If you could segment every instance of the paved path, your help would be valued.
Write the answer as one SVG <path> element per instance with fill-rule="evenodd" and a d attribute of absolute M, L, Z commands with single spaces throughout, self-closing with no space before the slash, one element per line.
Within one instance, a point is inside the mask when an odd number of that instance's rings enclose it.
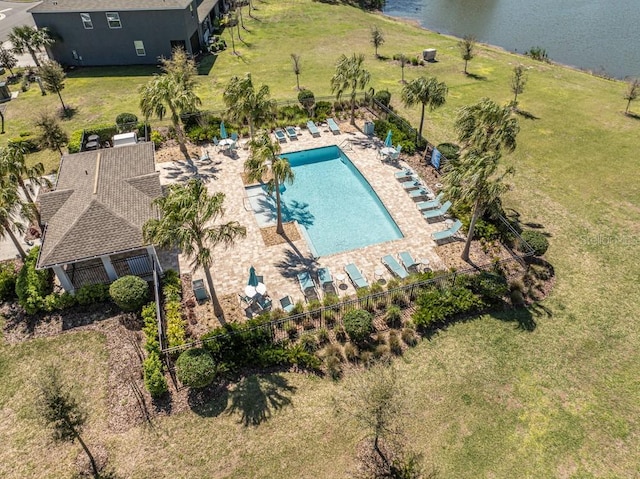
<path fill-rule="evenodd" d="M 31 15 L 27 10 L 36 5 L 37 2 L 31 3 L 21 3 L 0 1 L 0 40 L 4 42 L 8 39 L 8 36 L 13 27 L 23 25 L 35 25 Z"/>

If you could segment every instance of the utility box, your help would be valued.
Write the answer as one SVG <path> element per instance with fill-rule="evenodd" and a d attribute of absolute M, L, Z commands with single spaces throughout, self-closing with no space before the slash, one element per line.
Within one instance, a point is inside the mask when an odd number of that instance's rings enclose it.
<path fill-rule="evenodd" d="M 437 49 L 424 49 L 423 52 L 423 60 L 426 61 L 435 61 Z"/>
<path fill-rule="evenodd" d="M 374 123 L 370 121 L 365 121 L 363 130 L 365 135 L 370 136 L 372 136 L 374 133 Z"/>
<path fill-rule="evenodd" d="M 138 143 L 137 142 L 137 134 L 134 132 L 128 132 L 130 133 L 125 133 L 114 135 L 113 140 L 113 146 L 116 147 L 134 144 Z"/>
<path fill-rule="evenodd" d="M 7 82 L 0 82 L 0 103 L 2 103 L 10 100 L 11 98 L 11 93 L 6 83 Z"/>

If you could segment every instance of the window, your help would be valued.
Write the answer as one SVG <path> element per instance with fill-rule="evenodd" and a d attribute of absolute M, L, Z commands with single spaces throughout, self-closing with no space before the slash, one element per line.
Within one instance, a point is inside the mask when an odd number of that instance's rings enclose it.
<path fill-rule="evenodd" d="M 121 22 L 120 20 L 119 13 L 115 12 L 106 12 L 107 22 L 110 29 L 117 29 L 122 28 Z"/>
<path fill-rule="evenodd" d="M 85 29 L 93 29 L 93 26 L 91 18 L 89 13 L 80 13 L 81 18 L 83 25 Z"/>
<path fill-rule="evenodd" d="M 137 55 L 140 56 L 146 56 L 146 52 L 144 46 L 143 41 L 134 41 L 134 45 L 136 52 Z"/>

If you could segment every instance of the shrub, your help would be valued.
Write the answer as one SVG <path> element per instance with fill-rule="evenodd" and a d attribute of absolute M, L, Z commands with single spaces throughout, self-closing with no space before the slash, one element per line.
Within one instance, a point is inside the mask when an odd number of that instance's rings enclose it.
<path fill-rule="evenodd" d="M 133 275 L 128 275 L 120 278 L 113 282 L 109 288 L 109 293 L 113 301 L 124 311 L 139 311 L 148 299 L 149 292 L 148 283 L 141 278 Z"/>
<path fill-rule="evenodd" d="M 314 94 L 311 90 L 303 89 L 298 93 L 298 100 L 302 106 L 302 107 L 306 109 L 310 116 L 315 101 L 315 97 Z"/>
<path fill-rule="evenodd" d="M 298 330 L 297 326 L 293 323 L 288 323 L 285 329 L 285 330 L 290 340 L 295 340 L 298 334 Z"/>
<path fill-rule="evenodd" d="M 315 352 L 318 348 L 318 343 L 317 339 L 315 335 L 311 333 L 306 333 L 301 335 L 299 343 L 302 348 L 306 351 L 310 353 Z"/>
<path fill-rule="evenodd" d="M 165 394 L 168 390 L 168 385 L 163 373 L 162 366 L 158 353 L 155 352 L 148 355 L 143 364 L 143 368 L 144 382 L 145 386 L 150 393 L 152 397 L 157 398 Z"/>
<path fill-rule="evenodd" d="M 352 343 L 346 343 L 344 346 L 344 354 L 346 359 L 351 362 L 356 362 L 358 359 L 359 351 L 356 345 Z"/>
<path fill-rule="evenodd" d="M 181 301 L 182 297 L 182 285 L 180 277 L 178 273 L 174 270 L 169 269 L 165 271 L 162 280 L 162 290 L 165 301 Z"/>
<path fill-rule="evenodd" d="M 436 147 L 447 160 L 455 160 L 459 158 L 459 154 L 460 148 L 458 145 L 451 143 L 441 143 Z"/>
<path fill-rule="evenodd" d="M 366 341 L 373 330 L 372 316 L 369 312 L 362 310 L 353 310 L 346 313 L 343 321 L 345 330 L 351 340 L 352 341 L 359 344 Z"/>
<path fill-rule="evenodd" d="M 85 285 L 78 289 L 75 294 L 75 298 L 78 304 L 85 306 L 87 305 L 105 302 L 110 299 L 110 286 L 106 284 L 93 284 L 89 285 Z"/>
<path fill-rule="evenodd" d="M 546 236 L 542 233 L 538 231 L 534 230 L 524 230 L 521 235 L 522 239 L 532 247 L 536 256 L 540 256 L 544 255 L 548 248 L 549 242 Z"/>
<path fill-rule="evenodd" d="M 119 113 L 116 118 L 115 121 L 117 128 L 120 133 L 124 132 L 128 132 L 133 130 L 137 127 L 138 118 L 135 114 L 131 113 Z"/>
<path fill-rule="evenodd" d="M 329 116 L 331 116 L 332 112 L 332 104 L 327 101 L 317 101 L 314 111 L 316 119 L 319 121 L 324 121 Z"/>
<path fill-rule="evenodd" d="M 48 312 L 63 310 L 73 306 L 76 304 L 76 298 L 69 293 L 65 292 L 61 294 L 51 293 L 44 298 L 44 310 Z"/>
<path fill-rule="evenodd" d="M 37 138 L 28 133 L 24 135 L 22 134 L 16 138 L 12 138 L 8 140 L 8 144 L 18 147 L 22 149 L 27 153 L 31 153 L 35 152 L 39 150 L 39 143 Z"/>
<path fill-rule="evenodd" d="M 90 135 L 95 134 L 99 136 L 99 141 L 102 142 L 106 141 L 110 141 L 114 135 L 118 133 L 117 127 L 113 124 L 106 123 L 92 126 L 84 130 L 86 136 Z"/>
<path fill-rule="evenodd" d="M 334 380 L 338 380 L 342 374 L 342 365 L 340 360 L 335 356 L 326 356 L 325 359 L 325 366 L 327 370 L 327 374 Z"/>
<path fill-rule="evenodd" d="M 523 292 L 517 289 L 511 290 L 510 297 L 513 306 L 517 307 L 521 307 L 525 305 L 525 300 Z"/>
<path fill-rule="evenodd" d="M 378 344 L 373 351 L 373 357 L 378 360 L 382 362 L 389 362 L 391 359 L 390 347 L 386 344 Z"/>
<path fill-rule="evenodd" d="M 52 283 L 50 270 L 36 270 L 36 264 L 39 252 L 39 247 L 35 247 L 30 250 L 16 279 L 16 292 L 19 304 L 24 308 L 27 314 L 34 314 L 43 310 L 45 305 L 44 298 L 51 291 Z"/>
<path fill-rule="evenodd" d="M 150 354 L 153 352 L 160 354 L 160 348 L 158 334 L 158 326 L 156 314 L 156 306 L 154 301 L 145 305 L 142 309 L 142 314 L 143 326 L 142 330 L 145 336 L 145 350 Z"/>
<path fill-rule="evenodd" d="M 68 152 L 71 154 L 80 152 L 82 146 L 83 130 L 76 130 L 71 133 L 67 146 Z"/>
<path fill-rule="evenodd" d="M 535 47 L 531 47 L 529 51 L 525 52 L 525 56 L 526 55 L 533 59 L 538 61 L 549 62 L 548 53 L 547 55 L 546 49 L 543 48 L 538 46 L 533 46 Z"/>
<path fill-rule="evenodd" d="M 343 325 L 341 325 L 336 328 L 335 327 L 334 333 L 337 341 L 341 342 L 345 342 L 347 339 L 347 335 Z"/>
<path fill-rule="evenodd" d="M 322 352 L 325 358 L 326 357 L 333 356 L 337 358 L 341 363 L 344 359 L 341 346 L 337 344 L 328 344 L 324 349 Z"/>
<path fill-rule="evenodd" d="M 402 350 L 402 346 L 400 338 L 396 331 L 389 331 L 388 342 L 389 350 L 395 355 L 401 355 L 403 351 Z"/>
<path fill-rule="evenodd" d="M 412 57 L 410 61 L 411 61 L 411 65 L 413 66 L 417 66 L 419 63 L 418 58 L 416 57 Z"/>
<path fill-rule="evenodd" d="M 184 345 L 186 336 L 185 325 L 181 312 L 181 303 L 178 301 L 170 301 L 165 303 L 165 315 L 167 327 L 167 340 L 169 348 Z"/>
<path fill-rule="evenodd" d="M 403 342 L 409 346 L 413 346 L 416 345 L 418 340 L 415 331 L 411 328 L 406 327 L 402 330 L 401 337 Z"/>
<path fill-rule="evenodd" d="M 499 300 L 505 296 L 509 291 L 509 287 L 505 278 L 499 275 L 486 272 L 479 273 L 481 274 L 473 276 L 470 283 L 470 287 L 474 293 L 481 295 L 486 300 L 489 302 L 494 302 Z"/>
<path fill-rule="evenodd" d="M 379 90 L 381 91 L 377 91 L 374 95 L 374 99 L 385 106 L 385 107 L 389 107 L 391 100 L 391 93 L 387 90 Z"/>
<path fill-rule="evenodd" d="M 401 308 L 396 305 L 390 305 L 387 309 L 385 320 L 387 325 L 392 328 L 397 328 L 401 326 L 402 319 L 402 315 Z"/>
<path fill-rule="evenodd" d="M 305 308 L 304 302 L 300 300 L 294 304 L 293 310 L 292 308 L 290 315 L 292 315 L 291 316 L 303 313 Z"/>
<path fill-rule="evenodd" d="M 153 130 L 150 135 L 150 139 L 153 143 L 156 150 L 159 148 L 166 139 L 159 131 L 155 130 Z"/>
<path fill-rule="evenodd" d="M 13 263 L 7 263 L 3 264 L 0 264 L 0 301 L 10 301 L 16 298 L 16 281 L 18 274 Z"/>
<path fill-rule="evenodd" d="M 444 321 L 451 318 L 457 314 L 467 313 L 478 310 L 484 305 L 481 299 L 468 289 L 464 287 L 457 286 L 442 291 L 434 290 L 425 291 L 418 299 L 418 308 L 412 317 L 417 325 L 423 327 L 427 327 L 435 323 Z"/>
<path fill-rule="evenodd" d="M 217 372 L 216 365 L 212 356 L 207 350 L 200 348 L 194 348 L 181 353 L 176 362 L 176 374 L 181 383 L 186 386 L 192 388 L 202 388 L 210 384 L 216 378 Z"/>
<path fill-rule="evenodd" d="M 325 328 L 321 328 L 316 331 L 316 336 L 320 345 L 323 345 L 329 342 L 330 339 L 328 330 Z"/>

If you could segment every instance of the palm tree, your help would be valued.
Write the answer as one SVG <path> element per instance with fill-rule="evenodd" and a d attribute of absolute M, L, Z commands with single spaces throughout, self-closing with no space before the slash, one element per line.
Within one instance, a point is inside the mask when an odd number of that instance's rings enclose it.
<path fill-rule="evenodd" d="M 375 51 L 375 57 L 377 58 L 379 57 L 378 52 L 378 48 L 384 44 L 385 40 L 383 32 L 376 24 L 371 27 L 371 43 L 374 47 Z"/>
<path fill-rule="evenodd" d="M 26 25 L 13 27 L 8 37 L 13 46 L 13 51 L 17 54 L 23 54 L 28 52 L 31 56 L 37 68 L 41 66 L 36 54 L 43 47 L 53 44 L 55 41 L 46 27 L 39 29 Z"/>
<path fill-rule="evenodd" d="M 182 154 L 188 159 L 189 155 L 186 146 L 184 133 L 180 123 L 180 114 L 187 112 L 193 112 L 202 102 L 195 92 L 195 82 L 185 80 L 168 73 L 163 75 L 157 75 L 140 89 L 141 96 L 140 107 L 146 122 L 153 114 L 161 120 L 169 113 Z"/>
<path fill-rule="evenodd" d="M 270 98 L 270 90 L 267 85 L 263 85 L 256 91 L 252 81 L 251 74 L 249 72 L 242 78 L 236 76 L 232 77 L 229 82 L 223 93 L 223 100 L 228 109 L 227 113 L 230 119 L 242 122 L 247 122 L 249 126 L 250 136 L 253 141 L 255 131 L 255 127 L 272 118 L 276 107 L 276 102 Z"/>
<path fill-rule="evenodd" d="M 419 139 L 422 135 L 423 127 L 424 123 L 425 109 L 428 105 L 430 112 L 445 104 L 448 90 L 445 82 L 438 82 L 437 78 L 433 77 L 420 77 L 413 80 L 404 86 L 401 93 L 401 97 L 402 101 L 406 107 L 411 107 L 417 104 L 421 104 L 421 113 L 420 124 L 416 143 L 419 143 Z"/>
<path fill-rule="evenodd" d="M 0 238 L 4 239 L 6 236 L 10 237 L 20 256 L 24 261 L 26 254 L 20 242 L 16 236 L 14 230 L 21 234 L 25 232 L 25 227 L 19 220 L 22 212 L 28 214 L 23 207 L 24 206 L 18 194 L 16 184 L 8 182 L 3 178 L 0 185 Z"/>
<path fill-rule="evenodd" d="M 210 270 L 213 264 L 212 249 L 220 244 L 232 245 L 237 238 L 246 236 L 246 228 L 235 221 L 222 224 L 217 221 L 224 215 L 223 203 L 226 196 L 222 193 L 209 194 L 203 182 L 197 179 L 191 179 L 185 184 L 173 184 L 169 186 L 167 195 L 153 200 L 161 213 L 161 219 L 152 219 L 146 222 L 143 228 L 143 235 L 145 242 L 165 248 L 177 247 L 190 259 L 193 270 L 203 267 L 211 295 L 216 316 L 221 318 L 224 313 L 216 295 Z"/>
<path fill-rule="evenodd" d="M 466 243 L 460 258 L 469 261 L 470 248 L 477 220 L 482 217 L 487 207 L 500 198 L 499 197 L 510 188 L 504 181 L 505 177 L 513 174 L 513 169 L 509 168 L 500 174 L 497 174 L 499 160 L 502 155 L 498 152 L 489 152 L 482 154 L 474 150 L 469 150 L 466 155 L 457 160 L 451 161 L 445 165 L 443 181 L 445 195 L 453 200 L 471 205 L 472 210 Z"/>
<path fill-rule="evenodd" d="M 271 193 L 275 192 L 276 197 L 277 223 L 276 233 L 283 235 L 284 231 L 282 219 L 280 189 L 280 185 L 286 183 L 290 184 L 294 182 L 295 175 L 288 160 L 279 156 L 281 150 L 279 142 L 272 141 L 268 133 L 264 131 L 256 140 L 251 142 L 250 149 L 250 155 L 244 164 L 244 168 L 250 180 L 262 182 L 270 167 L 271 175 L 272 179 L 268 183 L 268 188 Z"/>
<path fill-rule="evenodd" d="M 29 179 L 31 185 L 43 185 L 50 186 L 50 181 L 43 177 L 44 171 L 44 167 L 42 163 L 37 163 L 29 168 L 26 164 L 24 147 L 18 144 L 11 143 L 0 152 L 0 175 L 10 183 L 18 185 L 21 189 L 33 214 L 39 225 L 41 225 L 41 217 L 36 205 L 31 195 L 30 189 L 25 183 L 24 178 Z"/>
<path fill-rule="evenodd" d="M 351 109 L 351 124 L 355 126 L 355 109 L 357 90 L 364 90 L 371 78 L 370 72 L 364 69 L 363 65 L 365 58 L 364 54 L 357 55 L 354 53 L 350 58 L 342 54 L 336 63 L 336 70 L 330 82 L 332 93 L 336 93 L 336 99 L 340 100 L 345 91 L 350 91 Z"/>
<path fill-rule="evenodd" d="M 487 98 L 483 98 L 478 103 L 461 108 L 458 113 L 454 126 L 463 150 L 474 150 L 482 155 L 493 152 L 501 153 L 503 148 L 510 152 L 516 148 L 516 137 L 519 131 L 518 119 L 513 118 L 511 109 L 507 106 L 501 106 Z"/>
<path fill-rule="evenodd" d="M 471 205 L 472 211 L 467 240 L 461 258 L 468 262 L 470 248 L 476 222 L 483 215 L 486 208 L 498 199 L 509 187 L 503 182 L 506 176 L 513 174 L 513 168 L 508 168 L 501 173 L 498 172 L 498 166 L 503 150 L 512 151 L 516 148 L 516 137 L 519 131 L 518 121 L 511 117 L 511 109 L 507 106 L 502 107 L 485 97 L 479 103 L 461 108 L 456 119 L 454 127 L 458 134 L 458 138 L 463 147 L 460 159 L 450 162 L 446 168 L 443 180 L 446 195 L 455 201 L 460 201 Z"/>
<path fill-rule="evenodd" d="M 296 76 L 297 87 L 296 88 L 299 92 L 300 90 L 299 80 L 299 76 L 301 73 L 301 64 L 300 55 L 292 53 L 290 55 L 292 62 L 292 67 L 293 71 Z"/>

